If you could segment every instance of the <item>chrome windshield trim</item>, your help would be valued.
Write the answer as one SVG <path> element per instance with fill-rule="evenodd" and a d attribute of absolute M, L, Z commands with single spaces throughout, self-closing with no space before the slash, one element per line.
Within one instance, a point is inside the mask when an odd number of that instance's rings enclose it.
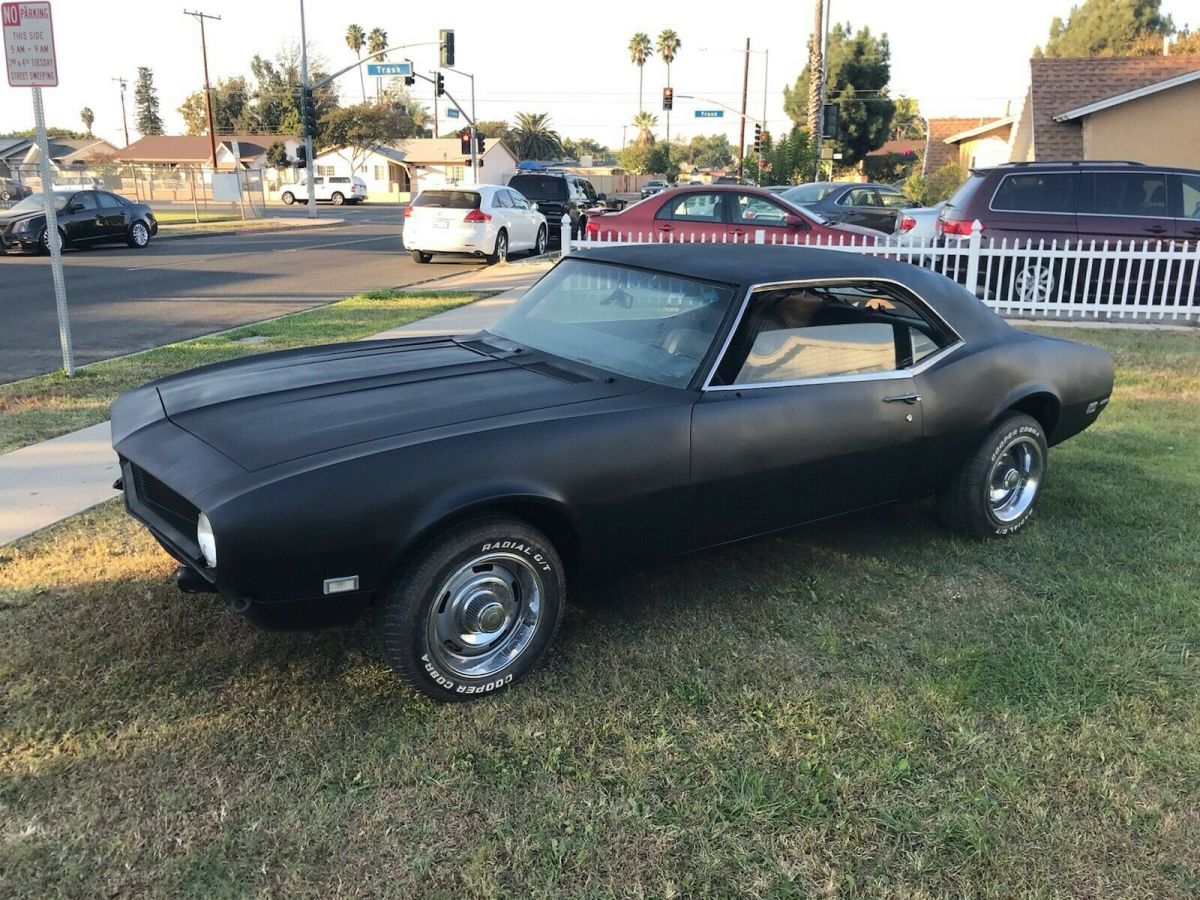
<path fill-rule="evenodd" d="M 756 283 L 749 286 L 742 298 L 738 313 L 726 334 L 719 351 L 710 366 L 701 386 L 702 391 L 747 388 L 751 385 L 711 385 L 712 381 L 742 320 L 751 299 L 759 291 L 793 287 L 871 283 L 890 285 L 900 289 L 905 295 L 912 298 L 921 312 L 942 328 L 953 338 L 950 344 L 908 369 L 882 373 L 869 373 L 869 375 L 885 375 L 890 376 L 902 373 L 918 374 L 964 344 L 963 338 L 924 298 L 910 287 L 895 279 L 883 277 L 854 276 L 834 279 L 828 278 L 800 279 L 775 282 Z M 831 376 L 794 382 L 782 382 L 753 385 L 755 387 L 772 387 L 798 383 L 824 383 L 834 380 L 867 380 L 868 375 L 854 376 Z"/>

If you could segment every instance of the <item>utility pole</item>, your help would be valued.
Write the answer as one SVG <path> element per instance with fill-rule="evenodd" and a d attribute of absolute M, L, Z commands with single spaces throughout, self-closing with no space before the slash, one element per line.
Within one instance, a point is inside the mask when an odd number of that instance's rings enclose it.
<path fill-rule="evenodd" d="M 209 19 L 220 21 L 221 17 L 204 13 L 200 11 L 189 11 L 185 9 L 184 14 L 196 18 L 200 25 L 204 73 L 205 91 L 208 117 L 212 168 L 215 173 L 217 166 L 215 132 L 215 126 L 212 99 L 212 90 L 210 82 L 207 61 L 205 26 L 204 20 Z"/>
<path fill-rule="evenodd" d="M 303 127 L 303 133 L 305 145 L 306 188 L 307 192 L 306 218 L 316 218 L 315 186 L 314 182 L 313 137 L 306 122 Z M 302 40 L 301 47 L 301 62 L 302 92 L 301 101 L 302 109 L 306 109 L 306 105 L 310 102 L 310 84 L 307 60 L 307 48 L 304 0 L 300 0 L 300 9 Z"/>
<path fill-rule="evenodd" d="M 434 70 L 430 73 L 434 76 L 432 81 L 433 87 L 433 109 L 434 113 L 433 122 L 433 136 L 436 140 L 439 136 L 439 112 L 437 82 L 436 78 L 437 72 Z"/>
<path fill-rule="evenodd" d="M 113 78 L 109 80 L 119 83 L 120 87 L 120 94 L 125 144 L 127 148 L 130 143 L 127 123 L 125 97 L 127 82 L 125 78 Z"/>
<path fill-rule="evenodd" d="M 471 164 L 474 183 L 478 183 L 478 141 L 475 123 L 476 119 L 475 102 L 475 78 L 473 74 L 469 74 L 446 65 L 446 70 L 468 77 L 471 83 Z"/>
<path fill-rule="evenodd" d="M 822 122 L 822 104 L 824 92 L 824 7 L 823 0 L 814 0 L 814 15 L 809 56 L 809 84 L 807 102 L 807 115 L 811 144 L 817 155 L 817 170 L 819 178 Z"/>
<path fill-rule="evenodd" d="M 750 40 L 749 36 L 746 40 L 744 59 L 744 69 L 740 124 L 739 129 L 738 164 L 739 182 L 744 181 L 745 130 L 748 96 L 748 82 L 750 51 Z"/>

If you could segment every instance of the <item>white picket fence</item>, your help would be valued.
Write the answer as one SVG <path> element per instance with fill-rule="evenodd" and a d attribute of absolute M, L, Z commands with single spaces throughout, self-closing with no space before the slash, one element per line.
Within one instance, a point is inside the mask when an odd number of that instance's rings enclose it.
<path fill-rule="evenodd" d="M 570 239 L 569 220 L 563 216 L 562 246 L 566 253 L 597 247 L 644 244 L 751 243 L 798 247 L 817 247 L 896 260 L 928 268 L 971 288 L 990 308 L 1006 316 L 1152 321 L 1200 321 L 1200 242 L 1137 241 L 1106 243 L 982 240 L 980 222 L 975 222 L 970 236 L 936 240 L 927 239 L 879 238 L 860 244 L 848 243 L 845 237 L 780 241 L 760 228 L 739 241 L 724 234 L 719 237 L 681 240 L 669 234 L 619 234 L 616 239 Z"/>

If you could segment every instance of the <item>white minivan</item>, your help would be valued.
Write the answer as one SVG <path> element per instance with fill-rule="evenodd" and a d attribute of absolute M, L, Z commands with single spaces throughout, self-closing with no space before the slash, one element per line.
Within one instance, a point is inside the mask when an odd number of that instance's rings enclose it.
<path fill-rule="evenodd" d="M 404 211 L 403 244 L 417 263 L 428 263 L 434 254 L 472 255 L 496 262 L 506 259 L 511 252 L 526 251 L 541 255 L 546 250 L 548 235 L 547 219 L 519 191 L 500 185 L 479 185 L 469 184 L 422 190 Z"/>

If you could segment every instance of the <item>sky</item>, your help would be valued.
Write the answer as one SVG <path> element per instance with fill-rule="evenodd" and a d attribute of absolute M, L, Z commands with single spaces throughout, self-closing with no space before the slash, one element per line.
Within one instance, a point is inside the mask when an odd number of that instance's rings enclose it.
<path fill-rule="evenodd" d="M 625 49 L 633 32 L 673 28 L 683 41 L 670 75 L 677 96 L 671 119 L 671 137 L 724 132 L 736 144 L 738 117 L 696 118 L 695 110 L 740 106 L 745 39 L 751 43 L 748 103 L 750 114 L 761 118 L 765 98 L 768 129 L 777 133 L 788 125 L 783 109 L 783 86 L 793 84 L 803 67 L 812 17 L 812 2 L 763 0 L 734 17 L 735 3 L 694 0 L 687 4 L 616 1 L 541 7 L 548 12 L 515 12 L 515 5 L 465 0 L 446 5 L 388 0 L 306 0 L 308 47 L 331 71 L 355 61 L 343 38 L 348 24 L 385 28 L 392 44 L 436 42 L 439 27 L 456 29 L 457 68 L 475 74 L 477 118 L 510 120 L 516 112 L 546 112 L 563 137 L 593 137 L 614 148 L 635 134 L 630 122 L 638 108 L 638 72 Z M 926 116 L 1002 115 L 1024 92 L 1032 48 L 1044 41 L 1053 15 L 1067 16 L 1073 0 L 1009 0 L 1001 6 L 976 0 L 832 0 L 833 19 L 889 35 L 893 93 L 917 97 Z M 157 0 L 52 0 L 60 86 L 44 90 L 48 124 L 83 130 L 79 110 L 92 107 L 95 134 L 123 147 L 118 77 L 127 78 L 131 140 L 138 139 L 133 124 L 133 83 L 138 65 L 152 68 L 168 133 L 184 133 L 179 103 L 204 84 L 198 24 L 176 4 Z M 223 17 L 206 25 L 211 79 L 249 74 L 249 62 L 254 53 L 271 56 L 300 40 L 300 1 L 188 0 L 188 7 Z M 7 86 L 0 86 L 0 134 L 33 126 L 31 91 Z M 665 116 L 659 109 L 667 68 L 658 57 L 645 65 L 645 106 L 659 116 L 659 137 L 664 134 Z M 1162 8 L 1179 26 L 1200 16 L 1194 0 L 1164 0 Z M 437 46 L 421 46 L 404 52 L 423 71 L 437 62 Z M 361 99 L 359 81 L 353 71 L 339 80 L 343 103 Z M 446 86 L 469 111 L 469 82 L 450 72 Z M 419 81 L 414 91 L 432 108 L 431 86 Z M 463 123 L 446 117 L 443 103 L 440 129 L 452 133 Z"/>

